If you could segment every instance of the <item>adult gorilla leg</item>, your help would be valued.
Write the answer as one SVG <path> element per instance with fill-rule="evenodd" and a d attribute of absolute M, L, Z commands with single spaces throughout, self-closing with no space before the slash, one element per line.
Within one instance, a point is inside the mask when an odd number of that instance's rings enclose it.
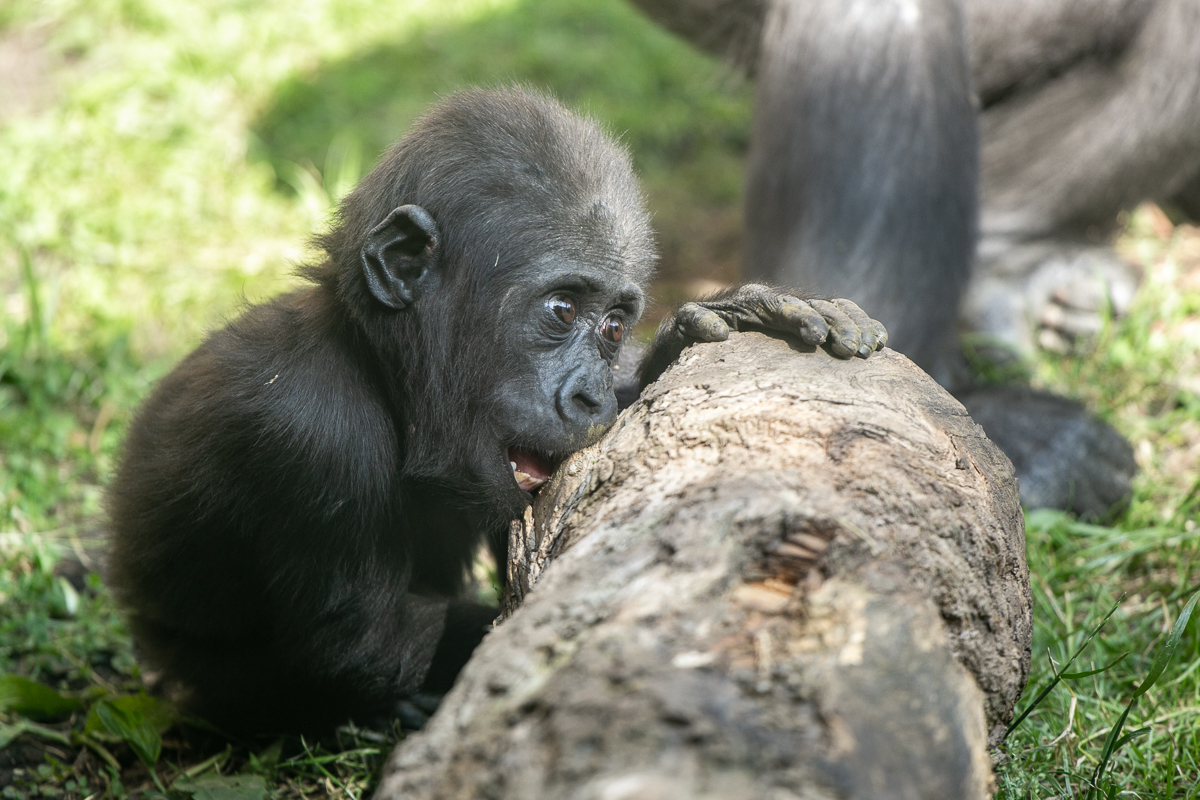
<path fill-rule="evenodd" d="M 745 273 L 748 278 L 765 278 L 858 302 L 889 328 L 891 343 L 944 383 L 949 382 L 956 338 L 954 314 L 968 278 L 976 231 L 978 135 L 961 14 L 955 0 L 776 0 L 767 11 L 757 72 L 756 118 L 747 176 Z"/>
<path fill-rule="evenodd" d="M 983 230 L 986 235 L 1025 238 L 1096 224 L 1110 224 L 1118 211 L 1146 198 L 1164 199 L 1181 190 L 1200 169 L 1200 5 L 1193 0 L 1160 0 L 1149 13 L 1138 35 L 1116 61 L 1088 60 L 1035 91 L 987 108 L 982 115 L 983 147 L 982 154 Z"/>
<path fill-rule="evenodd" d="M 978 160 L 977 107 L 973 105 L 962 18 L 955 0 L 849 0 L 773 0 L 764 21 L 757 65 L 757 106 L 746 196 L 746 274 L 858 300 L 889 328 L 892 346 L 913 358 L 946 385 L 952 382 L 957 351 L 956 318 L 975 243 Z M 1101 517 L 1127 496 L 1134 467 L 1128 443 L 1077 405 L 1029 390 L 1001 388 L 958 392 L 974 416 L 1017 462 L 1023 498 L 1028 504 L 1070 508 L 1087 517 Z M 650 15 L 708 50 L 729 55 L 747 68 L 744 30 L 730 55 L 728 31 L 712 22 L 728 0 L 635 0 Z M 1026 59 L 999 59 L 991 73 L 1001 83 L 1027 67 L 1045 68 L 1044 52 Z M 993 28 L 993 38 L 1007 41 L 1013 31 Z M 1062 16 L 1076 0 L 1062 0 Z M 1085 39 L 1097 32 L 1084 25 Z"/>
<path fill-rule="evenodd" d="M 1127 3 L 1126 15 L 1135 17 L 1133 26 L 1120 27 L 1123 17 L 1097 15 L 1111 27 L 1089 33 L 1095 40 L 1091 57 L 1082 57 L 1062 74 L 986 108 L 982 115 L 982 229 L 978 270 L 962 314 L 966 324 L 1029 351 L 1033 326 L 1041 325 L 1040 341 L 1048 345 L 1063 344 L 1056 331 L 1078 336 L 1095 328 L 1109 305 L 1119 313 L 1129 304 L 1139 276 L 1109 249 L 1087 241 L 1084 234 L 1112 228 L 1118 212 L 1144 199 L 1166 200 L 1187 194 L 1188 182 L 1200 176 L 1200 5 L 1190 0 Z M 1112 40 L 1120 57 L 1104 59 L 1102 43 Z M 1012 74 L 1008 80 L 1035 81 L 1041 76 Z M 971 34 L 986 39 L 982 23 Z M 1074 4 L 1063 1 L 1064 14 Z"/>
<path fill-rule="evenodd" d="M 1015 90 L 1035 86 L 1062 74 L 1081 61 L 1091 58 L 1111 57 L 1124 51 L 1141 30 L 1148 14 L 1160 0 L 962 0 L 975 88 L 985 109 L 1011 96 Z"/>
<path fill-rule="evenodd" d="M 957 346 L 956 315 L 969 272 L 975 237 L 978 141 L 962 18 L 953 0 L 843 4 L 778 0 L 767 13 L 760 53 L 755 127 L 747 186 L 746 272 L 857 299 L 889 327 L 894 345 L 945 384 L 952 384 Z M 1130 448 L 1115 431 L 1090 417 L 1081 407 L 1045 394 L 1009 388 L 987 388 L 959 393 L 985 429 L 1015 458 L 1025 503 L 1071 509 L 1090 519 L 1105 516 L 1128 496 L 1134 465 Z"/>

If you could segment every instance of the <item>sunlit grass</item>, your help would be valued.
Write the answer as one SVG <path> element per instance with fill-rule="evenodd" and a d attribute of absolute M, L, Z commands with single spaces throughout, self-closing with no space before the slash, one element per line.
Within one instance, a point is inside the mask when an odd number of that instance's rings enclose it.
<path fill-rule="evenodd" d="M 456 2 L 212 2 L 65 0 L 9 7 L 8 27 L 34 31 L 52 55 L 51 101 L 41 113 L 0 121 L 0 277 L 4 316 L 0 331 L 0 425 L 8 440 L 0 519 L 22 531 L 56 528 L 63 515 L 95 518 L 97 492 L 89 490 L 86 508 L 65 497 L 101 483 L 136 399 L 167 365 L 245 303 L 262 299 L 293 283 L 294 266 L 312 256 L 304 243 L 324 225 L 330 207 L 430 101 L 465 84 L 520 81 L 549 90 L 596 115 L 635 149 L 642 171 L 663 202 L 655 205 L 660 217 L 737 219 L 738 169 L 749 112 L 749 91 L 726 70 L 690 51 L 619 2 L 589 4 L 479 0 Z M 672 177 L 683 162 L 692 178 Z"/>
<path fill-rule="evenodd" d="M 1042 685 L 1119 598 L 1125 596 L 1117 612 L 1072 668 L 1075 672 L 1101 667 L 1125 652 L 1129 655 L 1107 671 L 1059 685 L 1007 741 L 1002 758 L 1013 758 L 999 769 L 1001 798 L 1086 797 L 1107 736 L 1153 663 L 1185 600 L 1200 587 L 1200 499 L 1197 492 L 1200 462 L 1200 229 L 1184 225 L 1172 231 L 1156 208 L 1146 206 L 1133 216 L 1118 248 L 1145 268 L 1145 281 L 1128 315 L 1108 325 L 1097 341 L 1073 356 L 1040 355 L 1032 370 L 1038 384 L 1083 399 L 1132 441 L 1140 469 L 1130 510 L 1111 527 L 1079 523 L 1062 514 L 1044 511 L 1027 514 L 1028 554 L 1033 586 L 1035 635 L 1031 686 Z M 1194 619 L 1183 633 L 1172 664 L 1132 711 L 1125 730 L 1150 729 L 1115 752 L 1101 796 L 1123 791 L 1140 798 L 1200 798 L 1200 628 Z"/>

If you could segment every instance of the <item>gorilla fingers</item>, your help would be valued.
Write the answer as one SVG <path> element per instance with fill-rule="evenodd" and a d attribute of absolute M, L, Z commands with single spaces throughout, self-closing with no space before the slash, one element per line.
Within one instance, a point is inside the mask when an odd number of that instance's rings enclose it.
<path fill-rule="evenodd" d="M 638 382 L 641 389 L 656 380 L 690 342 L 717 342 L 727 340 L 730 331 L 759 330 L 794 336 L 810 346 L 827 345 L 831 353 L 839 358 L 866 357 L 887 345 L 888 333 L 881 323 L 868 317 L 854 302 L 844 299 L 799 298 L 793 290 L 774 289 L 760 284 L 747 284 L 704 300 L 685 303 L 660 325 L 653 342 L 639 369 Z"/>

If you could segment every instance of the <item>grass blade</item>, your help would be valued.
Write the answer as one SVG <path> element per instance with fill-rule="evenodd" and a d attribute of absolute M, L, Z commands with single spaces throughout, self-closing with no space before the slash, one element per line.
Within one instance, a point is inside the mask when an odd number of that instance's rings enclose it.
<path fill-rule="evenodd" d="M 1111 668 L 1126 658 L 1130 654 L 1127 650 L 1112 661 L 1100 668 L 1092 670 L 1070 673 L 1063 672 L 1059 677 L 1064 680 L 1074 680 L 1102 673 Z"/>
<path fill-rule="evenodd" d="M 1060 670 L 1057 670 L 1048 684 L 1036 695 L 1034 699 L 1010 724 L 1004 733 L 1006 737 L 1026 719 L 1064 677 L 1066 671 L 1108 621 L 1123 601 L 1126 595 L 1122 594 L 1103 618 L 1092 630 Z"/>
<path fill-rule="evenodd" d="M 1100 789 L 1100 782 L 1115 752 L 1133 738 L 1148 731 L 1148 728 L 1140 729 L 1122 737 L 1121 732 L 1126 721 L 1136 704 L 1139 697 L 1149 690 L 1163 673 L 1174 655 L 1181 637 L 1200 598 L 1200 590 L 1192 595 L 1180 613 L 1171 630 L 1166 641 L 1159 651 L 1149 673 L 1132 695 L 1126 707 L 1107 737 L 1087 795 L 1088 800 L 1094 797 Z"/>
<path fill-rule="evenodd" d="M 1192 596 L 1184 607 L 1169 633 L 1167 641 L 1159 651 L 1150 672 L 1134 694 L 1134 698 L 1141 696 L 1158 680 L 1172 658 L 1178 646 L 1179 642 L 1200 597 L 1200 590 Z"/>

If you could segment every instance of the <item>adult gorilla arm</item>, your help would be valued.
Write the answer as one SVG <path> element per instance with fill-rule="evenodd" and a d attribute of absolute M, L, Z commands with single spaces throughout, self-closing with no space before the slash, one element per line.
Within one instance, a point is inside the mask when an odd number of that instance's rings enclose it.
<path fill-rule="evenodd" d="M 632 0 L 652 18 L 697 45 L 759 76 L 755 142 L 747 193 L 749 204 L 763 188 L 801 198 L 794 186 L 818 166 L 843 176 L 820 187 L 833 193 L 818 196 L 842 227 L 901 201 L 910 215 L 933 212 L 939 194 L 908 191 L 919 182 L 892 184 L 907 169 L 905 147 L 920 149 L 947 132 L 963 141 L 962 103 L 972 104 L 980 121 L 983 272 L 1022 272 L 1019 261 L 1044 262 L 1059 250 L 1075 257 L 1085 228 L 1110 229 L 1118 212 L 1144 199 L 1172 202 L 1200 220 L 1195 186 L 1200 184 L 1200 11 L 1191 0 L 948 0 L 870 3 L 869 13 L 855 13 L 855 4 L 782 0 Z M 960 283 L 967 273 L 971 250 L 932 246 L 939 236 L 948 244 L 974 230 L 972 216 L 936 216 L 936 227 L 890 240 L 893 256 L 877 265 L 919 285 L 924 274 L 948 275 Z M 797 207 L 777 205 L 765 194 L 762 208 L 747 208 L 748 273 L 795 281 L 773 250 L 788 247 L 788 221 L 758 219 L 760 211 L 794 214 Z M 972 302 L 967 323 L 1012 341 L 1030 341 L 1016 326 L 1044 322 L 1037 310 L 1053 301 L 1052 293 L 1034 286 L 1009 286 L 1009 295 L 1027 290 L 1030 296 L 1009 305 L 1028 308 L 1020 321 L 987 319 L 1003 315 L 994 302 Z M 901 318 L 869 296 L 838 289 L 836 276 L 819 274 L 815 289 L 856 297 L 890 326 L 895 345 L 946 384 L 942 356 L 914 344 Z M 1095 249 L 1069 268 L 1088 277 L 1096 270 L 1112 285 L 1117 308 L 1127 305 L 1131 277 L 1112 255 Z M 933 340 L 955 320 L 933 293 L 916 297 L 918 338 Z M 870 170 L 875 199 L 852 202 L 857 168 Z M 934 179 L 951 182 L 952 197 L 975 185 L 975 177 L 956 169 Z M 1032 250 L 1018 246 L 1030 238 L 1053 240 Z M 1007 275 L 1008 282 L 1036 283 L 1036 275 Z M 874 130 L 879 148 L 861 149 Z M 921 125 L 919 116 L 932 110 L 940 116 Z M 773 71 L 783 69 L 784 78 L 770 87 Z M 936 258 L 922 267 L 921 248 Z M 866 283 L 887 280 L 873 274 Z"/>
<path fill-rule="evenodd" d="M 887 326 L 895 347 L 944 384 L 971 393 L 974 408 L 990 390 L 973 388 L 962 362 L 956 331 L 975 252 L 980 149 L 980 107 L 972 92 L 973 67 L 994 103 L 982 115 L 985 226 L 1015 238 L 1045 233 L 1038 225 L 1080 224 L 1158 187 L 1159 193 L 1179 191 L 1200 151 L 1200 103 L 1196 8 L 1167 0 L 1057 0 L 1034 9 L 1020 0 L 989 4 L 951 0 L 892 1 L 775 0 L 742 5 L 740 38 L 759 30 L 760 48 L 723 50 L 716 0 L 636 0 L 650 15 L 706 48 L 730 57 L 756 76 L 756 115 L 746 186 L 745 273 L 856 300 Z M 1073 405 L 1075 437 L 1038 415 L 1048 396 L 1027 394 L 1030 403 L 987 403 L 986 428 L 1013 451 L 1027 502 L 1069 508 L 1089 517 L 1103 517 L 1127 498 L 1134 469 L 1132 451 L 1117 433 Z M 973 327 L 1029 342 L 1027 310 L 1045 308 L 1039 319 L 1074 319 L 1049 307 L 1065 272 L 1076 278 L 1065 285 L 1094 289 L 1097 264 L 1113 286 L 1127 286 L 1113 260 L 1076 244 L 1058 271 L 1030 277 L 1023 260 L 1010 275 L 977 277 L 967 305 Z M 1064 244 L 1058 240 L 1029 248 L 1034 270 Z M 980 255 L 992 262 L 1013 245 L 990 240 Z M 1105 11 L 1072 28 L 1085 6 Z M 1087 490 L 1062 492 L 1057 475 Z M 1182 168 L 1177 180 L 1163 177 L 1174 163 Z M 1121 21 L 1137 30 L 1117 30 Z"/>
<path fill-rule="evenodd" d="M 1066 71 L 1026 92 L 987 106 L 982 114 L 982 230 L 984 235 L 1022 239 L 1084 229 L 1090 225 L 1111 229 L 1119 211 L 1144 199 L 1167 200 L 1200 174 L 1200 5 L 1191 0 L 1128 3 L 1132 25 L 1095 30 L 1096 42 Z M 1112 29 L 1128 38 L 1127 45 L 1105 59 L 1104 36 Z M 985 3 L 971 4 L 968 13 L 984 15 Z M 989 33 L 982 18 L 977 26 L 980 37 Z M 1024 27 L 1011 33 L 1023 36 Z"/>
<path fill-rule="evenodd" d="M 755 129 L 747 171 L 744 275 L 752 279 L 768 279 L 833 296 L 852 298 L 887 326 L 893 347 L 905 353 L 945 385 L 950 379 L 956 337 L 954 314 L 967 283 L 975 240 L 978 157 L 977 109 L 973 102 L 963 21 L 956 0 L 817 2 L 785 0 L 746 4 L 721 27 L 714 24 L 728 4 L 639 0 L 646 13 L 702 46 L 731 57 L 756 75 Z M 721 35 L 739 41 L 757 34 L 762 47 L 724 50 Z M 743 24 L 736 36 L 727 33 L 728 25 Z"/>

